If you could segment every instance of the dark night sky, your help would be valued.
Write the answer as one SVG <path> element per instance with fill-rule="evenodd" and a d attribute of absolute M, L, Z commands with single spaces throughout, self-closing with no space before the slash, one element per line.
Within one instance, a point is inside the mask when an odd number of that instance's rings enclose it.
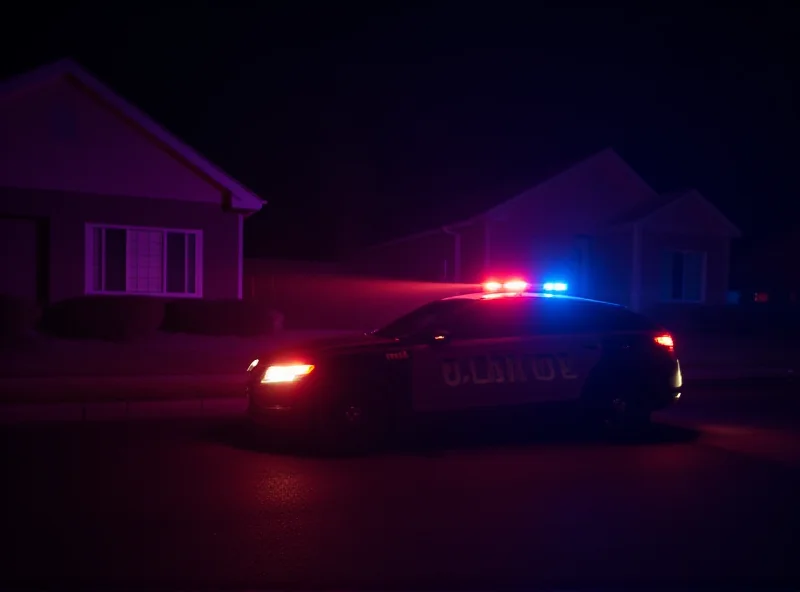
<path fill-rule="evenodd" d="M 74 56 L 104 81 L 271 203 L 248 223 L 250 254 L 317 257 L 330 252 L 337 230 L 358 240 L 380 239 L 424 226 L 433 214 L 498 201 L 554 167 L 611 145 L 659 191 L 696 186 L 748 233 L 764 234 L 786 224 L 797 196 L 798 122 L 793 94 L 797 77 L 796 12 L 791 3 L 748 3 L 746 12 L 711 3 L 649 3 L 648 7 L 607 3 L 559 4 L 560 8 L 502 9 L 503 3 L 455 3 L 437 2 L 399 9 L 389 4 L 239 2 L 31 3 L 4 19 L 2 75 L 9 75 L 63 56 Z"/>

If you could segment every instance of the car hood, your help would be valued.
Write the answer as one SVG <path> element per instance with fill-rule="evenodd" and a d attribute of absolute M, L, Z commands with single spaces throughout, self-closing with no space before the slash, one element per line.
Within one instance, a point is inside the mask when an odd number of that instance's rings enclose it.
<path fill-rule="evenodd" d="M 301 341 L 288 346 L 282 347 L 266 357 L 274 362 L 282 359 L 294 360 L 303 355 L 313 356 L 326 355 L 335 355 L 349 353 L 354 353 L 367 350 L 382 350 L 388 347 L 399 345 L 396 340 L 379 337 L 373 334 L 355 333 L 329 337 L 315 338 Z"/>

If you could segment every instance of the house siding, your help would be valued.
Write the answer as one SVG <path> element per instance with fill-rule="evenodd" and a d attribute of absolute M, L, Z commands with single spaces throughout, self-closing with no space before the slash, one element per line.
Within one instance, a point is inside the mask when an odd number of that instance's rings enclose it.
<path fill-rule="evenodd" d="M 454 281 L 455 249 L 456 238 L 440 230 L 401 241 L 369 248 L 357 254 L 341 266 L 345 270 L 381 277 L 437 282 L 444 281 Z M 461 281 L 468 283 L 480 282 L 484 271 L 484 228 L 482 224 L 476 224 L 471 226 L 455 229 L 461 237 Z"/>
<path fill-rule="evenodd" d="M 477 221 L 471 225 L 456 230 L 461 234 L 461 281 L 468 283 L 481 283 L 492 272 L 491 267 L 487 266 L 485 237 L 486 227 L 483 221 Z"/>
<path fill-rule="evenodd" d="M 551 229 L 521 225 L 516 222 L 504 221 L 493 221 L 490 226 L 490 266 L 492 274 L 504 277 L 519 276 L 533 282 L 556 281 L 564 281 L 574 284 L 576 269 L 578 244 L 576 235 Z"/>
<path fill-rule="evenodd" d="M 644 231 L 658 231 L 679 234 L 702 236 L 713 236 L 731 238 L 732 234 L 732 229 L 728 224 L 724 223 L 720 213 L 698 194 L 689 194 L 689 197 L 675 201 L 641 222 Z"/>
<path fill-rule="evenodd" d="M 47 270 L 45 300 L 52 302 L 83 295 L 85 291 L 85 235 L 87 223 L 199 230 L 203 230 L 203 297 L 211 299 L 239 298 L 239 215 L 223 213 L 219 204 L 189 203 L 183 201 L 146 198 L 127 198 L 105 195 L 91 195 L 69 192 L 0 188 L 0 214 L 24 219 L 36 220 L 40 226 L 47 229 L 44 263 Z"/>
<path fill-rule="evenodd" d="M 0 186 L 32 188 L 102 195 L 116 204 L 115 196 L 130 196 L 221 204 L 222 190 L 163 147 L 160 143 L 71 78 L 64 77 L 3 98 L 0 114 Z"/>
<path fill-rule="evenodd" d="M 404 241 L 369 248 L 355 255 L 342 266 L 346 270 L 378 277 L 411 279 L 423 281 L 443 281 L 445 271 L 444 260 L 452 261 L 453 239 L 442 233 L 432 233 Z"/>
<path fill-rule="evenodd" d="M 0 294 L 24 298 L 37 299 L 40 279 L 37 274 L 38 267 L 37 262 L 41 248 L 40 241 L 43 223 L 35 219 L 7 217 L 0 216 Z"/>
<path fill-rule="evenodd" d="M 588 286 L 584 295 L 591 298 L 627 306 L 631 305 L 631 292 L 633 277 L 633 236 L 631 230 L 591 237 L 589 244 L 589 255 Z"/>
<path fill-rule="evenodd" d="M 666 251 L 696 251 L 706 253 L 705 299 L 701 304 L 708 305 L 725 305 L 729 283 L 730 261 L 730 239 L 726 237 L 649 230 L 643 233 L 642 244 L 642 305 L 646 308 L 679 307 L 687 305 L 677 303 L 664 303 L 660 291 L 662 254 Z"/>

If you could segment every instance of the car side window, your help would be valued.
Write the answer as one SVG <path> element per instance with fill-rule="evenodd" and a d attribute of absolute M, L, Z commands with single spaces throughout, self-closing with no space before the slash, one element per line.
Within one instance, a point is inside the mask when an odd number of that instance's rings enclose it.
<path fill-rule="evenodd" d="M 465 309 L 453 319 L 451 336 L 456 339 L 486 339 L 521 336 L 529 333 L 534 321 L 534 310 L 532 304 L 528 298 L 504 298 L 495 300 L 489 299 L 476 302 L 474 306 Z"/>
<path fill-rule="evenodd" d="M 457 313 L 451 323 L 451 336 L 456 339 L 486 339 L 538 335 L 560 335 L 650 330 L 655 326 L 647 318 L 620 307 L 604 304 L 582 301 L 536 298 L 499 298 L 479 301 Z"/>

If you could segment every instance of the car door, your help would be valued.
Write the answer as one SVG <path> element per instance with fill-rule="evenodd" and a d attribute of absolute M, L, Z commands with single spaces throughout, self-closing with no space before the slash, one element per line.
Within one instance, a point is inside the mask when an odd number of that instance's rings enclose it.
<path fill-rule="evenodd" d="M 480 407 L 506 406 L 578 400 L 592 370 L 599 361 L 602 354 L 600 335 L 575 314 L 568 301 L 550 302 L 538 296 L 501 298 L 481 301 L 459 313 L 452 321 L 449 338 L 442 343 L 425 345 L 417 351 L 412 370 L 412 403 L 415 411 L 444 411 Z"/>
<path fill-rule="evenodd" d="M 437 342 L 434 338 L 416 352 L 412 373 L 413 409 L 418 412 L 441 411 L 526 404 L 536 400 L 535 394 L 541 395 L 554 390 L 552 380 L 563 381 L 561 368 L 567 368 L 568 358 L 558 359 L 556 348 L 542 340 L 530 340 L 532 300 L 522 296 L 480 300 L 459 312 L 449 323 L 447 339 Z"/>
<path fill-rule="evenodd" d="M 592 371 L 602 358 L 602 336 L 586 318 L 584 314 L 579 314 L 574 301 L 556 298 L 538 297 L 532 300 L 527 331 L 520 339 L 519 348 L 522 367 L 528 371 L 530 388 L 527 392 L 529 402 L 566 402 L 580 399 Z"/>

